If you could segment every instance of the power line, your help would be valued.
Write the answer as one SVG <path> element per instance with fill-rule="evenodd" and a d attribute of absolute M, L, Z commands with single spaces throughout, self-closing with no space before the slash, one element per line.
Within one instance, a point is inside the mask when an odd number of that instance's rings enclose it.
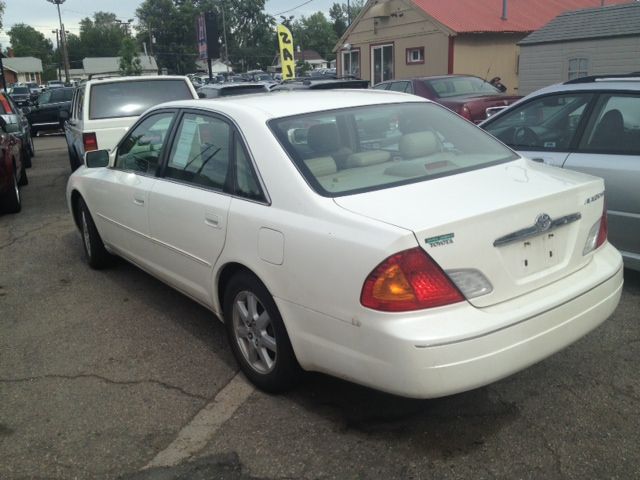
<path fill-rule="evenodd" d="M 278 13 L 274 14 L 274 16 L 279 16 L 279 15 L 293 11 L 314 1 L 315 0 L 308 0 L 299 5 L 295 7 Z"/>

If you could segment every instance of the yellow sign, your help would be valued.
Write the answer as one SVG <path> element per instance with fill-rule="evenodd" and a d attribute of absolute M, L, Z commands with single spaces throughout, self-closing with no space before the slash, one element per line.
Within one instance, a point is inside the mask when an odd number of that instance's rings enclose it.
<path fill-rule="evenodd" d="M 291 33 L 287 27 L 283 25 L 277 25 L 277 32 L 279 44 L 281 65 L 282 69 L 282 79 L 285 80 L 295 78 L 295 65 L 293 39 Z"/>

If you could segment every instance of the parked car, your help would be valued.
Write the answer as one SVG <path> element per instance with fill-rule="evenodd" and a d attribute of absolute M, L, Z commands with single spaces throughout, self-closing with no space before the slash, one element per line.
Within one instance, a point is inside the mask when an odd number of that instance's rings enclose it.
<path fill-rule="evenodd" d="M 27 82 L 26 85 L 29 89 L 31 97 L 30 96 L 31 101 L 32 101 L 36 100 L 39 94 L 40 94 L 42 90 L 39 85 L 35 82 Z"/>
<path fill-rule="evenodd" d="M 9 92 L 9 95 L 16 104 L 17 106 L 21 107 L 30 105 L 31 99 L 31 92 L 27 86 L 22 85 L 20 86 L 13 86 Z"/>
<path fill-rule="evenodd" d="M 65 136 L 68 148 L 69 158 L 72 171 L 82 165 L 85 151 L 113 148 L 121 137 L 146 109 L 157 104 L 173 100 L 199 98 L 190 80 L 185 76 L 132 76 L 90 80 L 76 88 L 71 108 L 65 127 Z"/>
<path fill-rule="evenodd" d="M 340 89 L 366 89 L 370 86 L 368 80 L 363 80 L 351 78 L 342 78 L 338 79 L 332 78 L 324 78 L 320 77 L 316 78 L 307 78 L 298 78 L 284 81 L 271 87 L 271 91 L 296 90 L 317 90 Z"/>
<path fill-rule="evenodd" d="M 52 89 L 61 88 L 65 87 L 65 83 L 60 80 L 52 80 L 47 82 L 46 87 L 48 89 Z"/>
<path fill-rule="evenodd" d="M 587 77 L 548 87 L 533 93 L 500 114 L 482 124 L 483 128 L 523 155 L 539 162 L 595 175 L 604 179 L 606 186 L 610 241 L 621 251 L 626 266 L 640 271 L 640 76 L 634 76 L 615 76 Z"/>
<path fill-rule="evenodd" d="M 409 93 L 429 99 L 443 105 L 469 120 L 475 123 L 479 123 L 500 110 L 520 99 L 521 96 L 506 95 L 493 85 L 478 77 L 466 75 L 444 75 L 400 80 L 383 81 L 372 88 L 377 89 Z"/>
<path fill-rule="evenodd" d="M 233 353 L 247 377 L 262 390 L 279 391 L 293 384 L 302 369 L 320 371 L 399 395 L 423 398 L 447 395 L 485 385 L 524 368 L 565 347 L 603 322 L 615 309 L 622 291 L 622 262 L 619 252 L 607 242 L 603 180 L 588 175 L 550 168 L 522 158 L 489 135 L 444 107 L 413 96 L 391 92 L 354 91 L 288 92 L 286 103 L 280 93 L 167 103 L 148 110 L 110 152 L 105 150 L 86 153 L 86 166 L 71 174 L 67 188 L 68 205 L 80 230 L 88 263 L 96 269 L 108 265 L 111 253 L 126 258 L 211 309 L 224 320 Z"/>
<path fill-rule="evenodd" d="M 21 141 L 22 151 L 21 150 L 22 161 L 27 169 L 32 166 L 32 158 L 35 154 L 35 149 L 28 120 L 23 110 L 29 111 L 29 107 L 25 107 L 19 108 L 9 96 L 5 96 L 4 93 L 0 92 L 0 114 L 6 123 L 5 127 L 7 131 L 15 136 Z"/>
<path fill-rule="evenodd" d="M 201 87 L 197 90 L 198 93 L 204 95 L 204 98 L 215 98 L 219 97 L 255 93 L 269 92 L 269 88 L 263 83 L 254 83 L 245 82 L 243 83 L 224 83 L 208 84 Z"/>
<path fill-rule="evenodd" d="M 20 139 L 11 133 L 5 120 L 4 116 L 0 116 L 0 212 L 5 213 L 18 213 L 21 209 L 21 201 L 20 186 L 26 185 L 28 181 L 26 169 L 21 157 L 22 145 Z M 0 101 L 0 105 L 5 103 Z"/>
<path fill-rule="evenodd" d="M 60 130 L 63 126 L 65 116 L 62 112 L 68 113 L 71 107 L 71 100 L 75 89 L 68 87 L 61 87 L 43 91 L 38 97 L 37 101 L 31 106 L 27 116 L 31 129 L 32 135 L 36 136 L 41 131 Z"/>

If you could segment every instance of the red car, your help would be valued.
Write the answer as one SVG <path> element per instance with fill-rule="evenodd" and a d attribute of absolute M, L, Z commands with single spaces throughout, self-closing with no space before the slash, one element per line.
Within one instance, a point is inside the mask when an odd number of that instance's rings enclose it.
<path fill-rule="evenodd" d="M 466 75 L 443 75 L 400 80 L 392 80 L 379 83 L 372 88 L 409 93 L 426 98 L 443 105 L 469 120 L 475 123 L 480 123 L 493 114 L 523 97 L 506 95 L 490 83 L 478 77 Z"/>
<path fill-rule="evenodd" d="M 21 153 L 23 149 L 20 139 L 14 135 L 7 132 L 7 123 L 4 118 L 0 114 L 0 211 L 6 213 L 16 213 L 20 211 L 21 207 L 21 199 L 19 186 L 26 185 L 28 181 Z M 0 101 L 0 111 L 7 107 Z"/>

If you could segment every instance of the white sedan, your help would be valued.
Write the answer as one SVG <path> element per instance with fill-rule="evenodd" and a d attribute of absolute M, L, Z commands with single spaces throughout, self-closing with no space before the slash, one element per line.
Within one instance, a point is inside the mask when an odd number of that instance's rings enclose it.
<path fill-rule="evenodd" d="M 621 294 L 623 270 L 620 254 L 608 242 L 603 180 L 525 160 L 486 133 L 437 104 L 416 97 L 387 91 L 281 92 L 225 99 L 184 101 L 162 104 L 146 112 L 112 151 L 87 152 L 84 165 L 71 176 L 67 189 L 68 204 L 82 235 L 87 261 L 94 269 L 106 266 L 114 253 L 126 259 L 212 310 L 225 324 L 234 355 L 248 378 L 261 389 L 274 392 L 290 387 L 304 370 L 319 371 L 402 396 L 425 398 L 448 395 L 482 386 L 528 367 L 579 339 L 607 319 L 617 306 Z"/>

